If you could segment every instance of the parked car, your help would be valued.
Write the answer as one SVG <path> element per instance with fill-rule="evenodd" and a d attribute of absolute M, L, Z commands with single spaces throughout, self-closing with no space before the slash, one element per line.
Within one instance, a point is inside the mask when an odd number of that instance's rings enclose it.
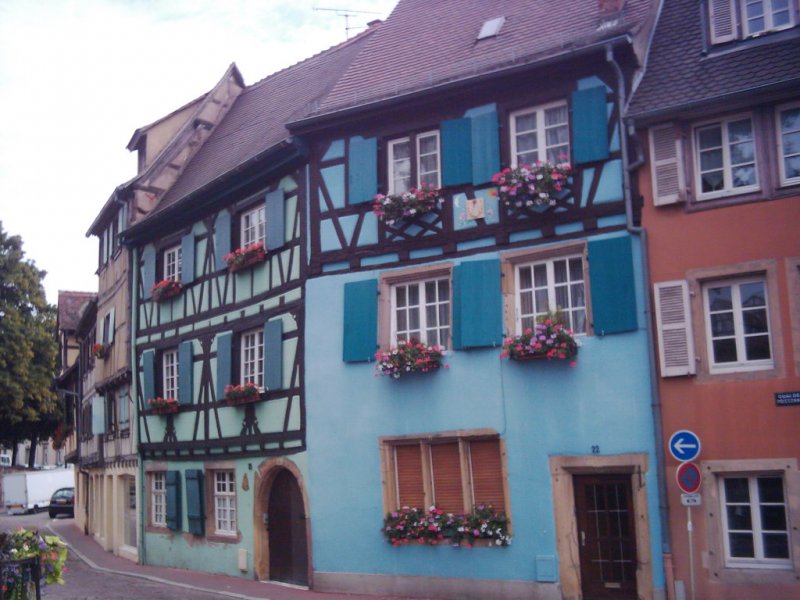
<path fill-rule="evenodd" d="M 60 488 L 54 492 L 50 500 L 49 511 L 49 517 L 54 518 L 59 514 L 65 514 L 70 517 L 74 517 L 74 487 L 67 487 L 65 488 Z"/>

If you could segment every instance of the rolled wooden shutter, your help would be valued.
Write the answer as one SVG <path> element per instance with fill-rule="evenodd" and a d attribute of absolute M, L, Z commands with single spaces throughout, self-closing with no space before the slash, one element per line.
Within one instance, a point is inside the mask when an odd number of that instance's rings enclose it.
<path fill-rule="evenodd" d="M 652 128 L 649 135 L 650 149 L 650 164 L 653 193 L 653 203 L 657 206 L 672 204 L 683 201 L 684 178 L 680 140 L 675 134 L 675 130 L 672 124 Z"/>
<path fill-rule="evenodd" d="M 182 237 L 181 248 L 181 276 L 180 280 L 183 285 L 188 285 L 195 279 L 195 238 L 192 232 Z"/>
<path fill-rule="evenodd" d="M 152 297 L 152 289 L 155 283 L 155 264 L 156 260 L 155 253 L 155 249 L 151 246 L 147 246 L 142 252 L 142 268 L 141 272 L 143 291 L 143 298 L 148 299 Z"/>
<path fill-rule="evenodd" d="M 606 88 L 604 85 L 590 88 L 577 90 L 572 94 L 573 159 L 575 164 L 587 163 L 606 159 L 609 154 L 609 143 L 608 136 Z"/>
<path fill-rule="evenodd" d="M 377 193 L 378 181 L 377 138 L 364 138 L 357 136 L 349 139 L 348 166 L 348 204 L 352 205 L 361 203 L 372 202 L 375 194 Z"/>
<path fill-rule="evenodd" d="M 499 259 L 464 262 L 454 268 L 453 275 L 453 348 L 458 349 L 498 346 L 502 345 L 502 310 L 501 273 Z"/>
<path fill-rule="evenodd" d="M 276 319 L 265 322 L 263 333 L 264 356 L 263 371 L 264 369 L 263 377 L 264 385 L 267 390 L 276 390 L 283 389 L 283 334 L 282 327 L 283 323 L 281 319 Z"/>
<path fill-rule="evenodd" d="M 422 467 L 422 461 L 421 448 L 419 444 L 413 445 L 399 445 L 394 448 L 395 468 L 397 490 L 398 508 L 404 507 L 426 509 Z"/>
<path fill-rule="evenodd" d="M 204 507 L 203 470 L 187 469 L 185 473 L 188 529 L 191 534 L 202 536 L 204 533 L 205 520 Z"/>
<path fill-rule="evenodd" d="M 437 508 L 446 512 L 463 512 L 465 508 L 464 504 L 460 454 L 458 441 L 453 443 L 434 444 L 430 446 L 434 504 Z"/>
<path fill-rule="evenodd" d="M 359 362 L 372 360 L 377 348 L 377 306 L 378 300 L 377 279 L 353 282 L 345 284 L 344 293 L 344 307 L 343 358 L 344 362 Z"/>
<path fill-rule="evenodd" d="M 166 523 L 168 528 L 174 531 L 180 530 L 182 525 L 182 511 L 180 477 L 180 471 L 167 471 L 165 479 L 166 495 Z"/>
<path fill-rule="evenodd" d="M 146 401 L 155 397 L 155 352 L 152 350 L 146 350 L 141 354 L 142 372 L 142 385 L 143 395 L 146 405 Z"/>
<path fill-rule="evenodd" d="M 273 250 L 282 246 L 285 244 L 285 200 L 283 188 L 279 187 L 277 189 L 266 194 L 265 205 L 266 249 Z"/>
<path fill-rule="evenodd" d="M 684 280 L 654 283 L 656 317 L 660 366 L 662 377 L 682 376 L 694 374 L 696 369 L 688 285 Z"/>
<path fill-rule="evenodd" d="M 505 500 L 503 484 L 503 476 L 502 463 L 499 439 L 489 439 L 485 440 L 474 440 L 469 443 L 470 451 L 470 462 L 472 474 L 473 500 L 475 504 L 492 505 L 499 512 L 505 512 Z"/>
<path fill-rule="evenodd" d="M 193 374 L 194 370 L 193 357 L 193 344 L 190 340 L 180 343 L 178 350 L 178 400 L 180 404 L 193 404 Z"/>
<path fill-rule="evenodd" d="M 215 256 L 215 266 L 218 271 L 227 267 L 227 263 L 224 259 L 225 255 L 231 252 L 231 215 L 227 209 L 222 209 L 217 215 L 214 226 Z"/>
<path fill-rule="evenodd" d="M 710 39 L 712 44 L 716 44 L 726 42 L 736 38 L 736 13 L 735 0 L 708 0 L 709 16 Z"/>

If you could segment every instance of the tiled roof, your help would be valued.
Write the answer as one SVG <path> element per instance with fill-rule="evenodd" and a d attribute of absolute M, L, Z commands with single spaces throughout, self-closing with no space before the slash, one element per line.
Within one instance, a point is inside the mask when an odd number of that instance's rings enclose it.
<path fill-rule="evenodd" d="M 337 80 L 379 25 L 350 40 L 276 73 L 248 87 L 242 92 L 229 112 L 188 165 L 182 175 L 166 195 L 152 216 L 186 196 L 291 136 L 284 124 L 310 112 Z"/>
<path fill-rule="evenodd" d="M 516 0 L 401 0 L 394 11 L 368 42 L 364 51 L 359 55 L 320 106 L 319 114 L 329 113 L 501 69 L 548 59 L 621 34 L 639 32 L 651 16 L 650 9 L 655 3 L 651 0 L 628 0 L 620 13 L 601 14 L 598 0 L 566 0 L 559 2 Z M 477 36 L 484 22 L 499 16 L 505 16 L 505 22 L 497 36 L 478 41 Z"/>
<path fill-rule="evenodd" d="M 60 330 L 73 331 L 77 328 L 83 309 L 87 302 L 96 298 L 97 294 L 92 292 L 58 291 L 58 324 Z"/>
<path fill-rule="evenodd" d="M 800 36 L 797 30 L 768 35 L 758 39 L 730 43 L 723 47 L 711 48 L 708 55 L 703 56 L 703 34 L 699 3 L 695 0 L 669 0 L 664 3 L 655 31 L 645 74 L 629 105 L 628 114 L 635 117 L 668 111 L 692 103 L 701 103 L 725 98 L 757 88 L 763 89 L 795 80 L 800 87 Z"/>

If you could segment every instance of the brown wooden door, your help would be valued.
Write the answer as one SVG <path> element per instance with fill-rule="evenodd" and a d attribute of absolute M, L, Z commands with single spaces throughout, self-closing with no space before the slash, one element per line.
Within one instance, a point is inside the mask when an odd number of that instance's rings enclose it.
<path fill-rule="evenodd" d="M 637 559 L 630 475 L 621 474 L 617 475 L 582 475 L 574 476 L 575 499 L 583 600 L 633 600 L 637 598 L 636 579 Z"/>
<path fill-rule="evenodd" d="M 294 477 L 288 470 L 282 470 L 275 478 L 271 488 L 268 505 L 269 539 L 269 569 L 270 579 L 301 585 L 308 585 L 308 564 L 306 522 L 302 494 Z"/>

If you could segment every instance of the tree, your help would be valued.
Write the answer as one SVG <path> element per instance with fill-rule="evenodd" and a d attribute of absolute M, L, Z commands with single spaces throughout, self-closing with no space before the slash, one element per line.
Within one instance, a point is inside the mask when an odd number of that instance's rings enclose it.
<path fill-rule="evenodd" d="M 49 437 L 60 419 L 59 403 L 53 388 L 57 351 L 55 328 L 55 307 L 47 304 L 42 281 L 46 273 L 25 257 L 20 236 L 10 236 L 0 223 L 0 443 L 16 448 L 17 441 L 30 438 L 32 446 L 29 466 L 33 465 L 37 440 Z"/>

